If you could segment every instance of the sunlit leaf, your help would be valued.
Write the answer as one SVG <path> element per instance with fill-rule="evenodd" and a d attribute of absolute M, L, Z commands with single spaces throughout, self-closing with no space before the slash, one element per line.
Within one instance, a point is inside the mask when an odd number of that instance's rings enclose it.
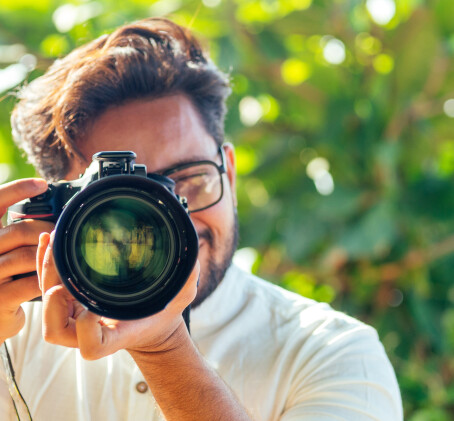
<path fill-rule="evenodd" d="M 1 7 L 1 10 L 10 11 L 20 12 L 22 11 L 23 13 L 30 9 L 39 11 L 44 12 L 50 9 L 54 1 L 52 0 L 2 0 L 0 7 Z"/>
<path fill-rule="evenodd" d="M 281 67 L 281 71 L 282 79 L 289 85 L 298 85 L 305 81 L 310 77 L 311 73 L 311 69 L 309 65 L 305 62 L 297 59 L 292 58 L 287 60 L 283 63 Z"/>
<path fill-rule="evenodd" d="M 389 73 L 393 70 L 394 66 L 394 61 L 392 57 L 386 54 L 379 54 L 373 61 L 373 65 L 375 69 L 378 73 L 384 74 L 388 74 Z"/>
<path fill-rule="evenodd" d="M 67 39 L 64 35 L 55 34 L 51 34 L 44 39 L 41 43 L 41 49 L 44 55 L 50 57 L 57 57 L 61 56 L 69 50 L 69 43 Z"/>

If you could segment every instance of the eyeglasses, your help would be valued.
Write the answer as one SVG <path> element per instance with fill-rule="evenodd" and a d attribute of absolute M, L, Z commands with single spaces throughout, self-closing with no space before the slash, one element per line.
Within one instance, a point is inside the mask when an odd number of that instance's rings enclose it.
<path fill-rule="evenodd" d="M 160 173 L 170 178 L 175 182 L 175 193 L 181 197 L 186 197 L 188 205 L 188 211 L 192 213 L 204 210 L 218 203 L 221 199 L 223 195 L 223 183 L 222 174 L 226 173 L 226 158 L 222 145 L 217 152 L 221 155 L 222 164 L 220 165 L 212 161 L 207 160 L 197 161 L 177 166 Z"/>

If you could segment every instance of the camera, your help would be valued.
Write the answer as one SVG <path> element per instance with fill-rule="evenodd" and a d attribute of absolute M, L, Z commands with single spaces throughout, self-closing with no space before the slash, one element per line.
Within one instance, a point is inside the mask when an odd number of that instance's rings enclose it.
<path fill-rule="evenodd" d="M 103 151 L 93 155 L 93 162 L 79 179 L 71 181 L 63 181 L 51 184 L 45 193 L 18 203 L 9 208 L 9 219 L 13 222 L 31 218 L 56 222 L 53 250 L 55 265 L 64 284 L 74 297 L 91 311 L 102 316 L 122 320 L 143 318 L 163 310 L 182 288 L 194 267 L 198 252 L 198 237 L 188 213 L 186 199 L 175 194 L 173 180 L 161 175 L 147 172 L 145 165 L 135 164 L 136 153 L 130 151 Z"/>

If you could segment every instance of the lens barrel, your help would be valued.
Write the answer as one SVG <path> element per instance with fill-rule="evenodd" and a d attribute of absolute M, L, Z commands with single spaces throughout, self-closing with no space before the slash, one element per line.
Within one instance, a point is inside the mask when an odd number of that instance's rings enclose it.
<path fill-rule="evenodd" d="M 161 183 L 145 177 L 123 174 L 102 178 L 90 184 L 70 199 L 63 211 L 57 223 L 53 249 L 56 266 L 65 285 L 75 298 L 93 312 L 106 317 L 123 320 L 143 318 L 163 310 L 182 288 L 189 276 L 196 262 L 198 250 L 198 241 L 195 229 L 185 209 L 175 195 Z"/>

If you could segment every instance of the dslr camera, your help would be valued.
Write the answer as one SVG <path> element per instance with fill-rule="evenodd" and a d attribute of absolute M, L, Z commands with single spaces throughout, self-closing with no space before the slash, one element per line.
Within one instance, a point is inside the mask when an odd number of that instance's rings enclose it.
<path fill-rule="evenodd" d="M 136 153 L 129 151 L 105 151 L 94 154 L 92 163 L 79 179 L 68 182 L 64 181 L 51 184 L 45 193 L 18 203 L 9 208 L 9 219 L 13 222 L 31 218 L 56 222 L 53 253 L 56 266 L 63 283 L 75 298 L 93 312 L 106 317 L 122 320 L 143 318 L 161 311 L 179 292 L 188 278 L 196 262 L 198 251 L 198 237 L 188 214 L 186 198 L 175 195 L 173 180 L 164 176 L 147 172 L 145 165 L 135 164 Z"/>

